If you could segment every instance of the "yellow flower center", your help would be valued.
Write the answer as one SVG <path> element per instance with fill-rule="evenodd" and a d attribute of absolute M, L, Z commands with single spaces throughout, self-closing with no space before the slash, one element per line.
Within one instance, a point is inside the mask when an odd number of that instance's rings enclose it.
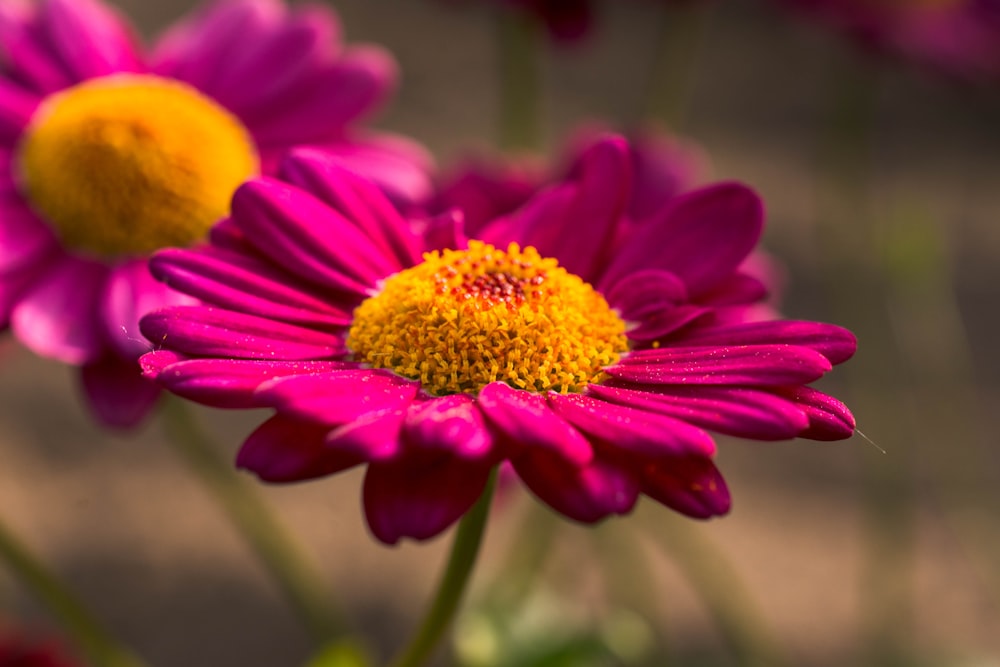
<path fill-rule="evenodd" d="M 532 246 L 524 249 L 513 243 L 504 251 L 479 241 L 471 241 L 468 250 L 447 250 L 425 254 L 423 263 L 387 278 L 380 292 L 357 307 L 347 341 L 355 359 L 420 381 L 424 390 L 436 396 L 458 393 L 474 394 L 491 382 L 502 381 L 515 388 L 530 391 L 582 392 L 588 383 L 601 380 L 604 368 L 615 363 L 627 349 L 624 322 L 613 312 L 601 294 L 583 280 L 560 267 L 554 258 L 542 258 Z"/>
<path fill-rule="evenodd" d="M 161 247 L 189 245 L 203 237 L 209 227 L 227 213 L 232 193 L 243 180 L 259 171 L 259 161 L 253 140 L 237 118 L 186 84 L 149 75 L 118 74 L 90 80 L 48 97 L 34 114 L 18 149 L 18 174 L 24 194 L 34 209 L 50 223 L 69 248 L 102 256 L 146 254 Z"/>

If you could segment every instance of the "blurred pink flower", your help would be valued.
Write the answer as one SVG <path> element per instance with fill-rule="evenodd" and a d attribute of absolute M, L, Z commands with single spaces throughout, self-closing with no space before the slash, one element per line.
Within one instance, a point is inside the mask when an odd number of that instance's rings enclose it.
<path fill-rule="evenodd" d="M 82 667 L 82 663 L 69 658 L 64 649 L 56 640 L 45 638 L 41 639 L 27 635 L 20 629 L 0 621 L 0 667 Z"/>
<path fill-rule="evenodd" d="M 806 386 L 854 354 L 854 335 L 834 325 L 790 320 L 732 324 L 719 319 L 720 309 L 760 300 L 759 283 L 739 268 L 761 237 L 764 207 L 753 191 L 736 183 L 717 184 L 678 195 L 641 226 L 627 218 L 633 183 L 630 146 L 620 137 L 606 136 L 587 148 L 570 175 L 542 190 L 513 213 L 492 219 L 470 238 L 457 215 L 444 214 L 417 232 L 370 183 L 339 167 L 320 150 L 292 151 L 278 178 L 254 178 L 235 192 L 231 218 L 213 229 L 209 248 L 161 250 L 150 262 L 153 274 L 203 303 L 160 310 L 142 319 L 142 331 L 160 348 L 141 359 L 148 374 L 180 396 L 219 408 L 272 408 L 277 412 L 245 440 L 236 463 L 270 482 L 288 482 L 327 475 L 366 464 L 363 498 L 369 528 L 383 542 L 434 537 L 461 517 L 480 496 L 492 469 L 507 460 L 533 494 L 572 520 L 591 522 L 630 511 L 641 494 L 692 517 L 707 518 L 729 511 L 730 494 L 714 463 L 715 443 L 704 429 L 760 440 L 846 438 L 854 432 L 854 419 L 842 403 Z"/>
<path fill-rule="evenodd" d="M 142 377 L 135 359 L 149 348 L 137 329 L 140 316 L 153 308 L 188 300 L 149 277 L 145 257 L 155 248 L 199 242 L 211 224 L 226 214 L 233 190 L 248 177 L 273 172 L 279 154 L 293 144 L 324 145 L 334 160 L 377 181 L 395 200 L 425 199 L 429 185 L 427 152 L 408 140 L 358 131 L 351 126 L 379 106 L 395 83 L 397 67 L 388 53 L 375 46 L 344 47 L 338 17 L 318 4 L 289 11 L 279 0 L 231 0 L 218 2 L 174 26 L 145 54 L 137 45 L 129 26 L 110 8 L 95 0 L 41 0 L 37 3 L 6 1 L 0 4 L 0 323 L 37 354 L 82 367 L 82 385 L 96 416 L 108 425 L 129 426 L 141 419 L 156 398 L 159 389 Z"/>
<path fill-rule="evenodd" d="M 790 6 L 847 34 L 869 50 L 919 65 L 959 78 L 975 81 L 996 81 L 1000 76 L 1000 3 L 992 0 L 782 0 L 783 4 Z"/>

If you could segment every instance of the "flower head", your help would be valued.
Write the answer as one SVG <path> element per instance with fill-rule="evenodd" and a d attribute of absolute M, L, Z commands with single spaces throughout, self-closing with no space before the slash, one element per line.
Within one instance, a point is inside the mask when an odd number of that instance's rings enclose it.
<path fill-rule="evenodd" d="M 722 183 L 678 196 L 640 227 L 626 216 L 632 185 L 629 149 L 623 138 L 607 137 L 591 146 L 572 175 L 539 193 L 518 210 L 487 223 L 470 239 L 457 212 L 440 216 L 422 229 L 401 218 L 374 186 L 334 165 L 321 151 L 301 149 L 292 152 L 278 178 L 255 178 L 236 191 L 231 218 L 214 229 L 210 248 L 162 251 L 150 261 L 153 274 L 204 303 L 161 310 L 142 319 L 142 331 L 162 349 L 142 357 L 145 371 L 178 395 L 221 408 L 273 408 L 276 412 L 245 441 L 236 462 L 268 481 L 301 481 L 365 464 L 364 504 L 369 526 L 382 542 L 433 537 L 461 517 L 480 496 L 492 468 L 506 460 L 535 495 L 564 515 L 586 523 L 629 512 L 642 494 L 695 518 L 728 512 L 730 495 L 713 461 L 716 445 L 706 430 L 763 440 L 848 438 L 854 418 L 840 402 L 806 386 L 855 352 L 854 336 L 833 324 L 787 321 L 732 324 L 718 314 L 730 305 L 762 299 L 761 285 L 739 268 L 760 237 L 764 214 L 758 197 L 742 184 Z"/>
<path fill-rule="evenodd" d="M 81 366 L 84 388 L 98 416 L 111 425 L 128 425 L 141 418 L 157 394 L 156 386 L 142 378 L 135 360 L 148 347 L 138 332 L 138 317 L 152 308 L 188 300 L 150 278 L 144 260 L 151 251 L 170 246 L 189 246 L 203 239 L 211 225 L 226 214 L 233 191 L 247 178 L 274 171 L 280 153 L 294 144 L 324 145 L 336 160 L 379 181 L 395 198 L 424 197 L 427 180 L 423 150 L 399 138 L 364 136 L 350 126 L 381 103 L 395 79 L 395 65 L 385 51 L 369 46 L 342 48 L 336 16 L 317 6 L 289 11 L 277 0 L 225 0 L 174 26 L 144 55 L 125 21 L 97 0 L 40 0 L 36 3 L 2 3 L 0 14 L 0 324 L 38 354 Z"/>

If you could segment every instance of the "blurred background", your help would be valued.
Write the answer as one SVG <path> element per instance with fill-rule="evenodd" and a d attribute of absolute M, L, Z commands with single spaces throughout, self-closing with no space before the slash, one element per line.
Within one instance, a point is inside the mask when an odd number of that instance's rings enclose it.
<path fill-rule="evenodd" d="M 851 405 L 869 441 L 755 443 L 721 439 L 719 462 L 735 498 L 731 516 L 700 525 L 644 501 L 633 516 L 589 528 L 554 520 L 519 489 L 505 493 L 494 512 L 465 614 L 451 649 L 456 664 L 476 665 L 911 665 L 1000 666 L 1000 354 L 1000 268 L 1000 96 L 997 89 L 868 56 L 835 32 L 764 3 L 725 0 L 700 10 L 700 38 L 683 66 L 686 95 L 678 131 L 705 148 L 714 180 L 739 179 L 759 190 L 769 209 L 765 245 L 786 267 L 785 315 L 836 322 L 859 334 L 859 354 L 822 386 Z M 222 513 L 165 443 L 157 418 L 137 433 L 114 437 L 96 427 L 78 404 L 74 374 L 57 363 L 39 360 L 5 338 L 0 355 L 0 507 L 6 520 L 91 606 L 108 627 L 156 667 L 301 666 L 311 653 L 310 642 L 282 596 Z M 393 51 L 401 67 L 401 88 L 375 124 L 423 142 L 444 167 L 471 149 L 498 145 L 496 17 L 479 3 L 383 0 L 337 0 L 348 42 L 378 43 Z M 300 484 L 259 488 L 322 569 L 350 620 L 384 657 L 404 642 L 435 584 L 450 538 L 386 549 L 367 535 L 360 510 L 360 472 Z M 580 122 L 594 120 L 625 129 L 642 117 L 663 30 L 659 2 L 603 2 L 588 38 L 573 44 L 541 44 L 542 149 L 551 154 Z M 194 0 L 117 0 L 148 37 L 195 6 Z M 0 607 L 5 615 L 43 630 L 54 626 L 45 612 L 6 572 L 0 572 Z M 197 411 L 230 456 L 263 415 L 203 410 Z M 518 657 L 521 647 L 547 643 L 585 646 L 542 663 Z M 536 566 L 515 585 L 506 572 L 533 558 Z M 844 90 L 866 90 L 862 106 L 852 107 Z M 498 608 L 514 615 L 513 625 L 494 620 Z M 851 132 L 862 113 L 865 133 Z"/>

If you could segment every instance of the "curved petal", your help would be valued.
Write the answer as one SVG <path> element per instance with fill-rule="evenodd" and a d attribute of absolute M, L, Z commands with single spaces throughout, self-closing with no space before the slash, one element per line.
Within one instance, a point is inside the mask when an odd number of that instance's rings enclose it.
<path fill-rule="evenodd" d="M 0 76 L 0 145 L 13 145 L 17 142 L 38 106 L 40 99 L 36 96 Z"/>
<path fill-rule="evenodd" d="M 94 0 L 47 0 L 40 15 L 41 22 L 46 32 L 50 47 L 60 54 L 62 63 L 81 80 L 98 77 L 119 72 L 135 72 L 143 69 L 135 47 L 135 40 L 128 23 L 109 7 Z"/>
<path fill-rule="evenodd" d="M 299 85 L 285 91 L 281 98 L 262 108 L 245 112 L 245 120 L 257 141 L 263 146 L 314 143 L 340 135 L 346 125 L 372 113 L 386 97 L 398 78 L 398 68 L 389 51 L 373 45 L 353 46 L 335 62 L 302 81 Z"/>
<path fill-rule="evenodd" d="M 429 463 L 418 465 L 409 461 L 394 463 L 373 463 L 368 466 L 363 487 L 363 501 L 369 528 L 378 540 L 391 545 L 406 537 L 418 540 L 426 540 L 439 534 L 464 515 L 482 494 L 490 473 L 490 466 L 472 464 L 460 458 L 442 456 Z"/>
<path fill-rule="evenodd" d="M 371 412 L 337 427 L 328 434 L 326 441 L 327 446 L 347 453 L 352 452 L 366 461 L 375 462 L 393 460 L 402 452 L 402 438 L 401 433 L 407 410 L 402 406 L 381 411 Z"/>
<path fill-rule="evenodd" d="M 477 398 L 477 404 L 489 422 L 501 435 L 516 456 L 519 452 L 540 449 L 548 451 L 573 465 L 580 466 L 590 463 L 593 459 L 593 449 L 585 437 L 552 411 L 541 395 L 514 389 L 500 381 L 488 385 L 481 390 Z"/>
<path fill-rule="evenodd" d="M 275 407 L 280 413 L 332 426 L 339 426 L 370 413 L 404 409 L 413 401 L 420 384 L 387 371 L 379 370 L 357 369 L 280 378 L 266 383 L 259 388 L 257 393 L 260 404 Z"/>
<path fill-rule="evenodd" d="M 139 322 L 143 316 L 157 309 L 169 306 L 193 304 L 195 300 L 156 281 L 150 273 L 145 258 L 126 262 L 112 269 L 102 292 L 99 311 L 105 335 L 120 357 L 127 359 L 136 359 L 151 349 L 153 345 L 141 334 Z"/>
<path fill-rule="evenodd" d="M 804 384 L 816 380 L 833 368 L 825 356 L 808 348 L 790 345 L 747 345 L 749 346 L 671 347 L 635 351 L 622 358 L 617 365 L 604 369 L 612 377 L 642 384 L 682 384 L 718 385 L 727 384 L 756 386 Z"/>
<path fill-rule="evenodd" d="M 364 462 L 354 454 L 328 448 L 324 443 L 329 427 L 290 418 L 279 414 L 266 421 L 249 436 L 242 446 L 236 458 L 236 466 L 253 472 L 262 480 L 268 482 L 292 482 L 311 479 L 336 473 Z"/>
<path fill-rule="evenodd" d="M 759 440 L 782 440 L 796 437 L 809 428 L 809 417 L 792 402 L 766 391 L 737 387 L 717 387 L 709 386 L 685 387 L 665 385 L 640 389 L 599 385 L 591 385 L 587 391 L 592 395 L 606 401 L 664 415 L 720 433 Z"/>
<path fill-rule="evenodd" d="M 229 51 L 220 59 L 216 76 L 204 90 L 227 107 L 241 113 L 253 113 L 254 109 L 265 108 L 276 100 L 281 100 L 285 93 L 306 81 L 335 57 L 340 35 L 339 22 L 332 10 L 319 4 L 303 7 L 292 15 L 274 23 L 261 25 L 257 37 L 250 38 L 245 34 L 241 36 L 239 47 Z"/>
<path fill-rule="evenodd" d="M 709 289 L 728 277 L 749 254 L 758 242 L 763 228 L 764 212 L 763 205 L 756 193 L 747 187 L 736 183 L 724 183 L 694 191 L 677 197 L 655 218 L 635 228 L 615 254 L 607 270 L 599 282 L 600 286 L 612 285 L 629 273 L 645 269 L 658 269 L 671 272 L 683 280 L 693 295 Z"/>
<path fill-rule="evenodd" d="M 687 300 L 688 296 L 686 287 L 682 280 L 668 272 L 654 269 L 633 272 L 627 275 L 610 287 L 604 295 L 610 306 L 615 309 L 625 321 L 637 321 Z"/>
<path fill-rule="evenodd" d="M 487 429 L 473 398 L 465 394 L 456 394 L 411 404 L 403 425 L 403 436 L 407 445 L 423 450 L 444 452 L 461 459 L 473 461 L 488 459 L 496 461 L 492 436 Z"/>
<path fill-rule="evenodd" d="M 350 363 L 331 361 L 284 361 L 232 359 L 186 359 L 165 350 L 144 355 L 141 360 L 144 372 L 173 393 L 202 404 L 222 408 L 246 408 L 259 407 L 261 403 L 255 392 L 263 384 L 277 378 L 318 373 L 326 373 L 352 367 Z"/>
<path fill-rule="evenodd" d="M 581 156 L 579 164 L 575 170 L 577 187 L 574 195 L 561 215 L 549 217 L 544 224 L 536 224 L 525 228 L 523 244 L 536 247 L 543 256 L 556 257 L 562 267 L 590 282 L 606 258 L 611 240 L 627 206 L 631 183 L 631 167 L 627 143 L 623 138 L 611 135 L 596 143 Z"/>
<path fill-rule="evenodd" d="M 12 193 L 0 199 L 0 274 L 5 274 L 39 262 L 42 256 L 58 246 L 58 242 L 50 228 L 19 200 L 19 195 Z"/>
<path fill-rule="evenodd" d="M 627 514 L 632 510 L 640 492 L 639 483 L 635 475 L 627 470 L 598 459 L 582 467 L 568 464 L 561 458 L 543 450 L 533 450 L 513 459 L 512 464 L 519 477 L 538 498 L 563 515 L 580 522 L 593 523 L 613 514 Z"/>
<path fill-rule="evenodd" d="M 374 183 L 351 170 L 350 165 L 343 164 L 327 150 L 301 147 L 292 150 L 282 164 L 280 174 L 287 181 L 309 192 L 339 213 L 368 237 L 387 258 L 394 258 L 393 271 L 417 264 L 420 260 L 418 241 L 410 227 Z"/>
<path fill-rule="evenodd" d="M 143 376 L 139 365 L 134 358 L 121 358 L 113 354 L 109 354 L 96 361 L 84 365 L 81 369 L 81 382 L 84 395 L 91 411 L 103 425 L 114 428 L 126 429 L 137 426 L 153 407 L 161 392 L 160 388 L 153 382 Z"/>
<path fill-rule="evenodd" d="M 590 396 L 578 394 L 565 395 L 550 393 L 547 399 L 554 411 L 572 425 L 607 444 L 610 448 L 648 458 L 694 454 L 711 456 L 715 451 L 715 443 L 706 432 L 681 420 L 655 413 L 611 403 Z"/>
<path fill-rule="evenodd" d="M 157 74 L 181 80 L 199 89 L 210 92 L 222 81 L 233 59 L 239 59 L 245 45 L 254 43 L 264 38 L 273 27 L 279 24 L 285 13 L 285 6 L 278 0 L 230 0 L 205 4 L 202 10 L 175 24 L 163 35 L 156 45 L 151 58 L 152 70 Z"/>
<path fill-rule="evenodd" d="M 94 361 L 101 356 L 105 343 L 97 315 L 100 295 L 108 275 L 108 268 L 96 262 L 66 256 L 59 260 L 50 270 L 25 292 L 11 313 L 11 327 L 18 339 L 35 353 L 71 364 L 79 364 Z"/>
<path fill-rule="evenodd" d="M 693 518 L 705 519 L 726 514 L 731 508 L 731 497 L 724 479 L 710 459 L 693 457 L 672 460 L 668 459 L 654 462 L 644 467 L 642 474 L 642 492 L 657 501 L 681 513 Z"/>
<path fill-rule="evenodd" d="M 665 339 L 690 326 L 700 321 L 715 317 L 716 311 L 710 308 L 687 305 L 673 307 L 667 307 L 658 312 L 648 314 L 637 322 L 628 322 L 632 325 L 627 329 L 626 334 L 630 340 L 648 344 L 654 341 Z"/>
<path fill-rule="evenodd" d="M 805 412 L 809 419 L 809 427 L 798 436 L 805 438 L 824 441 L 842 440 L 851 437 L 856 429 L 855 418 L 847 407 L 841 402 L 833 397 L 808 387 L 792 387 L 776 390 L 778 394 L 794 401 L 797 407 Z"/>
<path fill-rule="evenodd" d="M 768 321 L 728 325 L 724 327 L 704 329 L 692 332 L 684 337 L 683 344 L 687 346 L 703 345 L 708 346 L 737 346 L 778 344 L 799 346 L 811 349 L 823 355 L 834 365 L 844 362 L 855 353 L 857 346 L 856 336 L 848 330 L 836 325 L 816 322 L 788 320 Z"/>
<path fill-rule="evenodd" d="M 432 174 L 434 170 L 434 161 L 428 150 L 414 140 L 398 135 L 379 133 L 353 138 L 344 138 L 334 142 L 323 143 L 322 147 L 332 161 L 376 184 L 397 207 L 403 210 L 426 201 L 433 193 Z"/>
<path fill-rule="evenodd" d="M 285 322 L 326 329 L 342 328 L 350 324 L 352 304 L 334 305 L 328 294 L 322 299 L 311 286 L 298 284 L 286 273 L 251 256 L 222 249 L 211 248 L 191 250 L 171 248 L 158 252 L 149 262 L 150 271 L 157 278 L 175 288 L 211 304 L 231 310 L 250 313 Z"/>
<path fill-rule="evenodd" d="M 190 355 L 231 357 L 249 359 L 275 359 L 292 360 L 329 359 L 342 355 L 344 351 L 343 341 L 339 336 L 315 330 L 251 315 L 207 306 L 180 306 L 154 312 L 142 318 L 140 325 L 141 332 L 155 347 L 168 343 L 171 349 Z"/>
<path fill-rule="evenodd" d="M 72 85 L 73 81 L 68 71 L 58 62 L 59 58 L 48 45 L 46 39 L 39 31 L 37 5 L 31 6 L 26 3 L 2 2 L 0 6 L 0 50 L 4 63 L 4 76 L 39 94 L 46 94 Z"/>
<path fill-rule="evenodd" d="M 236 191 L 232 203 L 233 216 L 248 239 L 258 250 L 297 275 L 338 290 L 366 296 L 379 280 L 397 271 L 399 267 L 379 249 L 372 240 L 351 222 L 307 192 L 273 179 L 259 178 L 247 182 Z"/>

